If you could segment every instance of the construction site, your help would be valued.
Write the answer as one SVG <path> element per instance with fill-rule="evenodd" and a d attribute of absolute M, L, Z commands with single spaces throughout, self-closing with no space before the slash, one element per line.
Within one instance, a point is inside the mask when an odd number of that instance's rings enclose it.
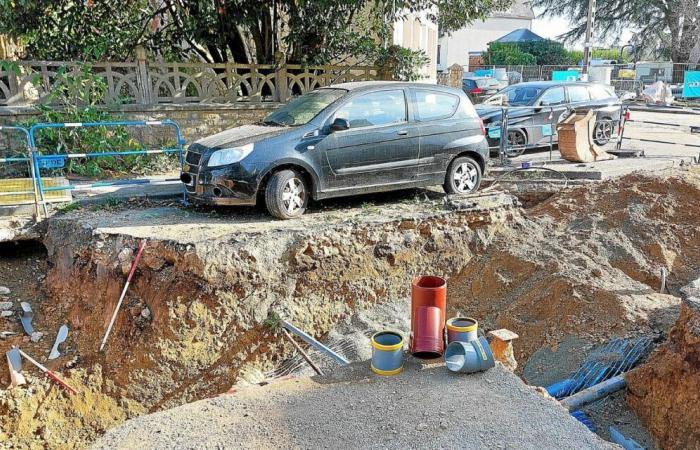
<path fill-rule="evenodd" d="M 12 363 L 0 371 L 1 386 L 25 383 L 0 391 L 0 447 L 5 448 L 215 448 L 328 447 L 329 437 L 350 447 L 545 448 L 616 448 L 609 440 L 612 429 L 646 448 L 700 449 L 700 172 L 691 165 L 654 172 L 637 172 L 600 181 L 572 184 L 563 189 L 514 189 L 507 183 L 494 182 L 478 195 L 449 197 L 429 188 L 324 202 L 296 221 L 275 221 L 253 208 L 228 210 L 185 207 L 174 198 L 134 198 L 59 208 L 35 226 L 31 220 L 8 219 L 0 260 L 2 353 L 18 348 L 40 360 L 61 383 L 46 377 L 25 359 L 21 373 L 12 374 Z M 446 317 L 473 317 L 495 352 L 493 331 L 511 331 L 492 368 L 470 374 L 449 373 L 442 358 L 421 359 L 405 354 L 402 373 L 384 377 L 372 372 L 374 333 L 389 329 L 406 338 L 411 330 L 412 280 L 423 274 L 446 279 Z M 591 368 L 591 357 L 624 378 L 624 386 L 573 411 L 544 388 Z M 282 324 L 291 324 L 334 355 L 336 359 L 295 337 Z M 105 336 L 127 277 L 131 281 L 105 345 Z"/>

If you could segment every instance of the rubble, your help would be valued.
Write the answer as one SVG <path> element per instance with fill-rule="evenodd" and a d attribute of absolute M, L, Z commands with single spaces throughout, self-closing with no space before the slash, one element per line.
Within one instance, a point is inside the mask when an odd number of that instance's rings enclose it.
<path fill-rule="evenodd" d="M 0 295 L 8 295 L 12 292 L 11 291 L 8 287 L 4 286 L 0 286 Z"/>

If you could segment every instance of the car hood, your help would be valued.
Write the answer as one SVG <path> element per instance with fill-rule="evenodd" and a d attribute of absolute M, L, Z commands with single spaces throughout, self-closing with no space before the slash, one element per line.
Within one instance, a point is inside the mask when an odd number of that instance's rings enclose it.
<path fill-rule="evenodd" d="M 218 149 L 235 147 L 277 136 L 291 129 L 288 127 L 253 125 L 245 125 L 229 129 L 221 132 L 201 139 L 191 144 L 202 149 Z"/>

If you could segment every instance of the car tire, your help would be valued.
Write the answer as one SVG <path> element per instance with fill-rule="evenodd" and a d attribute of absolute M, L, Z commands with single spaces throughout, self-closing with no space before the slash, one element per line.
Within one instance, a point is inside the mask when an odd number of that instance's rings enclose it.
<path fill-rule="evenodd" d="M 508 130 L 508 144 L 506 148 L 506 155 L 511 158 L 519 156 L 523 154 L 525 150 L 525 146 L 527 145 L 527 136 L 524 131 L 517 129 L 512 130 Z M 510 146 L 517 145 L 518 147 L 514 149 Z"/>
<path fill-rule="evenodd" d="M 476 192 L 480 185 L 482 178 L 482 169 L 478 162 L 472 158 L 467 156 L 462 156 L 454 159 L 449 166 L 447 170 L 443 187 L 447 194 L 466 194 Z"/>
<path fill-rule="evenodd" d="M 613 128 L 612 119 L 606 117 L 597 122 L 594 127 L 593 134 L 593 140 L 596 145 L 603 146 L 610 142 L 611 138 L 612 140 Z"/>
<path fill-rule="evenodd" d="M 310 190 L 303 176 L 300 172 L 288 169 L 284 169 L 274 173 L 270 178 L 265 188 L 265 204 L 270 214 L 275 217 L 283 220 L 296 218 L 302 215 L 306 210 L 308 203 Z"/>

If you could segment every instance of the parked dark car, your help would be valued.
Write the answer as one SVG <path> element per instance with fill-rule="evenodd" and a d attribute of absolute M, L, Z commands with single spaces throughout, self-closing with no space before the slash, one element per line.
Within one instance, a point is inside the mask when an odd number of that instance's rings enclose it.
<path fill-rule="evenodd" d="M 510 156 L 520 155 L 528 148 L 548 146 L 550 142 L 550 136 L 553 143 L 559 142 L 555 125 L 564 118 L 569 109 L 595 109 L 597 122 L 593 132 L 595 142 L 599 145 L 604 145 L 612 139 L 621 115 L 621 102 L 610 86 L 595 83 L 552 81 L 538 81 L 521 83 L 507 87 L 475 107 L 487 129 L 487 139 L 492 153 L 497 153 L 500 142 L 500 128 L 502 117 L 502 107 L 508 106 L 508 144 L 506 153 Z"/>
<path fill-rule="evenodd" d="M 319 199 L 440 184 L 449 193 L 468 193 L 477 190 L 486 167 L 488 152 L 482 124 L 466 94 L 460 90 L 438 85 L 392 82 L 353 82 L 318 89 L 298 97 L 267 116 L 261 123 L 234 128 L 197 141 L 188 148 L 181 177 L 193 201 L 217 205 L 252 205 L 263 201 L 271 214 L 283 220 L 303 214 L 310 198 Z"/>
<path fill-rule="evenodd" d="M 497 79 L 489 77 L 467 77 L 462 80 L 462 88 L 465 93 L 467 93 L 470 99 L 473 103 L 477 103 L 483 99 L 498 92 L 500 86 Z"/>

